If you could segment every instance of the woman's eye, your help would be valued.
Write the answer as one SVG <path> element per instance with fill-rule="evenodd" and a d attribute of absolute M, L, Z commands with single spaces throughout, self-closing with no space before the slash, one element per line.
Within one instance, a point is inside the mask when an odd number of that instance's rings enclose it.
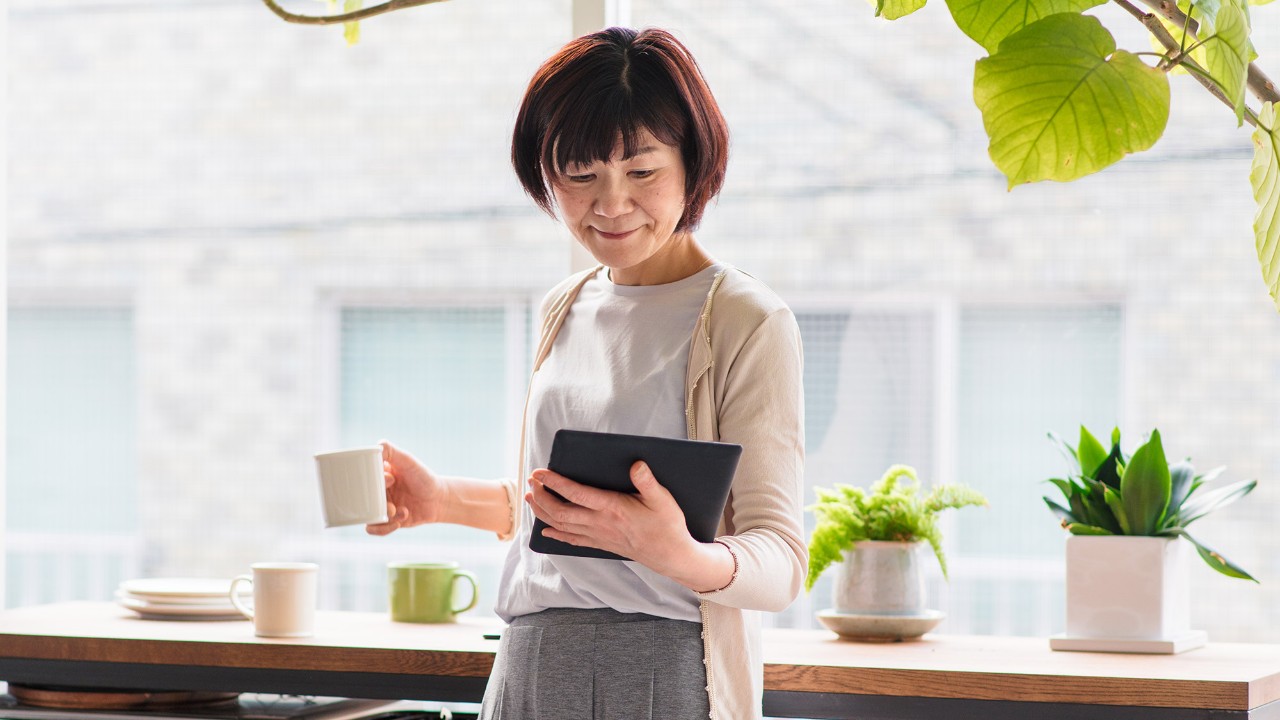
<path fill-rule="evenodd" d="M 594 179 L 594 174 L 571 174 L 567 176 L 570 182 L 575 183 L 583 183 L 588 182 Z"/>
<path fill-rule="evenodd" d="M 639 178 L 646 178 L 652 175 L 656 171 L 651 169 L 646 169 L 644 170 L 637 170 L 631 171 L 632 177 Z"/>

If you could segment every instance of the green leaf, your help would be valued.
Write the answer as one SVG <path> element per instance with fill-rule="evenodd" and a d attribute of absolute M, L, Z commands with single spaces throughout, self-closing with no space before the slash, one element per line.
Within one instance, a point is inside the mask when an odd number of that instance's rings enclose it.
<path fill-rule="evenodd" d="M 1254 227 L 1256 247 L 1265 283 L 1276 306 L 1280 310 L 1280 130 L 1275 103 L 1268 102 L 1263 104 L 1258 114 L 1257 127 L 1252 136 L 1255 148 L 1250 177 L 1253 194 L 1258 210 L 1254 220 Z"/>
<path fill-rule="evenodd" d="M 1222 0 L 1194 0 L 1191 4 L 1195 9 L 1193 16 L 1196 20 L 1202 23 L 1207 20 L 1208 24 L 1212 26 L 1222 4 Z M 1180 0 L 1178 4 L 1179 9 L 1186 13 L 1189 9 L 1185 0 Z"/>
<path fill-rule="evenodd" d="M 1171 489 L 1170 498 L 1168 506 L 1169 510 L 1168 515 L 1175 516 L 1190 493 L 1194 475 L 1194 468 L 1189 462 L 1180 462 L 1170 467 Z"/>
<path fill-rule="evenodd" d="M 1257 480 L 1245 480 L 1214 490 L 1203 495 L 1188 500 L 1180 512 L 1178 520 L 1180 525 L 1185 527 L 1194 521 L 1243 497 L 1253 490 L 1257 485 Z"/>
<path fill-rule="evenodd" d="M 1072 523 L 1066 527 L 1073 535 L 1088 535 L 1099 536 L 1112 535 L 1112 533 L 1103 528 L 1079 523 Z"/>
<path fill-rule="evenodd" d="M 1064 498 L 1070 499 L 1072 495 L 1079 491 L 1078 487 L 1068 480 L 1057 478 L 1051 478 L 1047 481 L 1055 484 L 1062 493 Z"/>
<path fill-rule="evenodd" d="M 929 513 L 936 513 L 946 509 L 958 509 L 968 506 L 987 506 L 988 502 L 984 495 L 976 490 L 962 485 L 952 484 L 936 485 L 924 500 L 923 509 Z"/>
<path fill-rule="evenodd" d="M 1078 448 L 1079 460 L 1082 473 L 1089 477 L 1096 477 L 1098 471 L 1107 457 L 1107 451 L 1099 441 L 1082 425 L 1080 429 L 1080 438 Z"/>
<path fill-rule="evenodd" d="M 1149 149 L 1163 134 L 1169 111 L 1169 85 L 1165 74 L 1144 64 L 1137 56 L 1116 49 L 1114 38 L 1095 17 L 1060 12 L 1037 21 L 1003 40 L 997 53 L 976 62 L 973 97 L 983 116 L 992 161 L 1007 176 L 1009 186 L 1044 180 L 1069 181 L 1097 171 L 1133 152 Z"/>
<path fill-rule="evenodd" d="M 1111 488 L 1104 486 L 1104 497 L 1106 505 L 1109 507 L 1119 526 L 1123 535 L 1130 535 L 1134 534 L 1131 530 L 1120 494 Z"/>
<path fill-rule="evenodd" d="M 343 29 L 344 37 L 348 45 L 353 45 L 358 43 L 360 34 L 359 25 L 359 21 L 355 22 L 347 22 L 343 24 Z M 344 13 L 354 12 L 360 10 L 362 6 L 362 0 L 345 0 L 344 7 Z"/>
<path fill-rule="evenodd" d="M 1219 476 L 1225 471 L 1226 466 L 1218 466 L 1203 474 L 1195 478 L 1197 487 L 1199 484 L 1211 482 Z"/>
<path fill-rule="evenodd" d="M 876 17 L 883 17 L 888 20 L 895 20 L 910 14 L 924 7 L 927 0 L 876 0 Z"/>
<path fill-rule="evenodd" d="M 1037 20 L 1058 13 L 1078 13 L 1096 6 L 1104 4 L 1107 0 L 947 0 L 947 5 L 958 28 L 990 53 L 996 52 L 1002 40 Z"/>
<path fill-rule="evenodd" d="M 1158 430 L 1153 430 L 1151 437 L 1147 442 L 1135 451 L 1121 479 L 1121 495 L 1130 535 L 1151 535 L 1160 529 L 1160 524 L 1166 514 L 1171 494 L 1171 477 Z"/>
<path fill-rule="evenodd" d="M 1065 525 L 1080 522 L 1082 518 L 1079 518 L 1070 510 L 1048 498 L 1044 497 L 1043 499 L 1051 511 L 1063 521 Z"/>
<path fill-rule="evenodd" d="M 1113 443 L 1112 450 L 1102 465 L 1098 468 L 1095 479 L 1105 485 L 1116 489 L 1120 488 L 1121 469 L 1126 461 L 1118 443 Z"/>
<path fill-rule="evenodd" d="M 1111 435 L 1111 444 L 1113 448 L 1113 452 L 1117 452 L 1120 444 L 1120 431 L 1118 427 L 1113 427 Z"/>
<path fill-rule="evenodd" d="M 1078 464 L 1078 456 L 1076 450 L 1055 433 L 1051 431 L 1046 434 L 1050 439 L 1059 449 L 1066 458 L 1073 466 Z"/>
<path fill-rule="evenodd" d="M 1196 549 L 1201 558 L 1213 569 L 1227 576 L 1258 582 L 1254 577 L 1209 547 L 1205 545 L 1187 533 L 1185 529 L 1178 527 L 1165 534 L 1180 536 L 1188 540 Z"/>
<path fill-rule="evenodd" d="M 1223 0 L 1213 22 L 1214 33 L 1204 39 L 1206 69 L 1232 103 L 1236 113 L 1238 126 L 1243 124 L 1249 49 L 1249 27 L 1239 0 Z"/>
<path fill-rule="evenodd" d="M 1106 486 L 1094 480 L 1086 480 L 1086 485 L 1090 485 L 1088 492 L 1081 497 L 1086 511 L 1084 520 L 1089 524 L 1105 528 L 1113 534 L 1125 534 L 1113 511 L 1106 500 Z"/>

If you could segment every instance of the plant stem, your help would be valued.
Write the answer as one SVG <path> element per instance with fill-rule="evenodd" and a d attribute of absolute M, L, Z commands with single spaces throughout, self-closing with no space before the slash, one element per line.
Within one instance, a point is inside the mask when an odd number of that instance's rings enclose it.
<path fill-rule="evenodd" d="M 1247 87 L 1260 101 L 1280 104 L 1280 91 L 1277 87 L 1255 63 L 1250 63 L 1248 67 Z M 1182 12 L 1173 0 L 1137 0 L 1177 25 L 1184 25 L 1190 35 L 1195 36 L 1198 31 L 1198 23 Z M 1129 4 L 1127 0 L 1114 0 L 1123 6 Z M 1135 14 L 1136 8 L 1129 12 L 1142 21 L 1141 17 Z"/>
<path fill-rule="evenodd" d="M 1113 0 L 1143 24 L 1148 30 L 1170 53 L 1163 65 L 1166 72 L 1174 65 L 1181 65 L 1189 71 L 1190 75 L 1215 97 L 1234 111 L 1236 106 L 1225 94 L 1209 74 L 1180 52 L 1181 44 L 1173 38 L 1159 18 L 1151 13 L 1145 13 L 1127 0 Z M 1178 22 L 1188 27 L 1194 22 L 1175 8 L 1179 15 Z M 1245 112 L 1245 118 L 1256 127 L 1253 112 Z M 1156 2 L 1161 5 L 1157 0 L 1140 0 L 1145 3 Z"/>
<path fill-rule="evenodd" d="M 303 15 L 289 12 L 280 7 L 275 0 L 263 0 L 270 10 L 284 20 L 293 23 L 315 25 L 329 25 L 357 21 L 396 10 L 439 2 L 444 0 L 389 0 L 382 4 L 342 14 L 319 16 Z"/>

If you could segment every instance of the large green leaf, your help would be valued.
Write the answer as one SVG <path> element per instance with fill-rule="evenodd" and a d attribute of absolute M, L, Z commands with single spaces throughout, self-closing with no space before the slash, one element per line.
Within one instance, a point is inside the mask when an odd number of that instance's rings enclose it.
<path fill-rule="evenodd" d="M 1079 13 L 1096 6 L 1104 4 L 1107 0 L 947 0 L 947 5 L 958 28 L 991 53 L 995 53 L 1003 39 L 1042 18 L 1059 13 Z"/>
<path fill-rule="evenodd" d="M 1082 425 L 1080 429 L 1080 437 L 1077 451 L 1082 474 L 1088 477 L 1095 477 L 1098 470 L 1106 459 L 1107 451 L 1099 441 Z"/>
<path fill-rule="evenodd" d="M 1174 527 L 1162 533 L 1162 535 L 1183 537 L 1193 545 L 1201 557 L 1210 567 L 1219 572 L 1230 577 L 1258 581 L 1245 571 L 1211 548 L 1205 545 L 1190 535 L 1181 527 Z"/>
<path fill-rule="evenodd" d="M 1190 499 L 1186 502 L 1179 513 L 1178 524 L 1185 527 L 1194 521 L 1246 495 L 1256 487 L 1257 480 L 1246 480 L 1229 485 Z"/>
<path fill-rule="evenodd" d="M 1097 171 L 1121 159 L 1124 155 L 1150 148 L 1164 132 L 1169 112 L 1169 87 L 1167 77 L 1128 52 L 1117 51 L 1113 37 L 1095 17 L 1062 12 L 1037 21 L 1005 39 L 995 54 L 976 62 L 974 96 L 990 140 L 989 152 L 996 166 L 1007 176 L 1010 186 L 1042 180 L 1069 181 Z"/>
<path fill-rule="evenodd" d="M 1243 123 L 1247 74 L 1249 62 L 1249 26 L 1239 0 L 1223 0 L 1213 23 L 1213 33 L 1204 37 L 1206 68 L 1226 96 L 1233 104 L 1239 125 Z"/>
<path fill-rule="evenodd" d="M 1255 148 L 1250 177 L 1254 198 L 1258 206 L 1254 221 L 1255 242 L 1264 280 L 1276 305 L 1280 310 L 1280 124 L 1277 120 L 1276 104 L 1268 102 L 1263 105 L 1258 115 L 1257 126 L 1252 136 Z"/>
<path fill-rule="evenodd" d="M 895 20 L 910 14 L 924 7 L 927 0 L 876 0 L 876 16 L 891 20 Z"/>
<path fill-rule="evenodd" d="M 1128 523 L 1130 535 L 1152 535 L 1158 531 L 1167 509 L 1171 494 L 1171 476 L 1158 431 L 1153 431 L 1149 440 L 1134 452 L 1122 478 L 1120 493 Z"/>
<path fill-rule="evenodd" d="M 1195 20 L 1203 24 L 1206 22 L 1211 26 L 1214 24 L 1216 16 L 1223 4 L 1223 0 L 1194 0 L 1189 4 L 1194 7 L 1194 13 L 1191 13 Z M 1189 13 L 1189 7 L 1186 0 L 1179 0 L 1177 4 L 1178 8 L 1185 13 Z"/>
<path fill-rule="evenodd" d="M 1171 485 L 1171 493 L 1168 507 L 1171 515 L 1176 514 L 1190 493 L 1194 477 L 1194 468 L 1189 462 L 1180 462 L 1170 467 Z"/>

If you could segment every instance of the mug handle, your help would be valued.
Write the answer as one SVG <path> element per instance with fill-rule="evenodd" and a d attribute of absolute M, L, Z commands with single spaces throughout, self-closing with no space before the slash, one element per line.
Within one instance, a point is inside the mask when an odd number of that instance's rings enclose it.
<path fill-rule="evenodd" d="M 237 586 L 242 582 L 246 582 L 252 585 L 253 579 L 251 575 L 240 575 L 233 579 L 229 589 L 229 595 L 232 605 L 243 615 L 250 620 L 254 620 L 254 612 L 253 608 L 242 604 L 237 593 Z"/>
<path fill-rule="evenodd" d="M 478 588 L 477 581 L 474 575 L 467 571 L 459 570 L 455 572 L 452 582 L 451 587 L 455 586 L 459 579 L 465 579 L 470 583 L 471 589 L 471 597 L 469 603 L 464 607 L 458 608 L 454 608 L 450 611 L 455 614 L 464 612 L 475 607 L 478 601 Z"/>

